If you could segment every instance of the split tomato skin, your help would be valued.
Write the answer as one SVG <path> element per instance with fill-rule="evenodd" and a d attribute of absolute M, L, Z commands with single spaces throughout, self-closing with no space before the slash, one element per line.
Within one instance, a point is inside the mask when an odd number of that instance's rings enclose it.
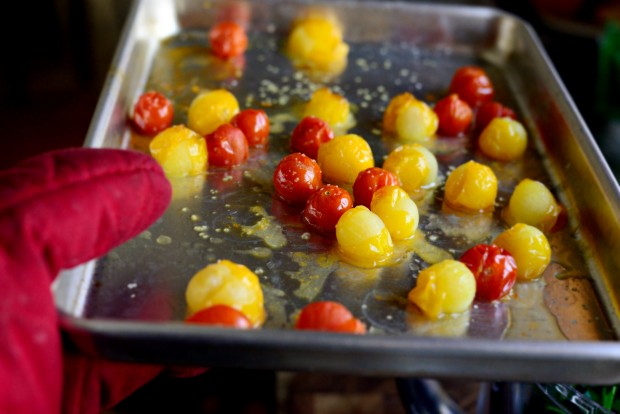
<path fill-rule="evenodd" d="M 275 193 L 278 198 L 289 205 L 296 206 L 300 206 L 304 205 L 310 196 L 322 186 L 322 174 L 321 169 L 316 161 L 306 155 L 299 153 L 294 153 L 288 155 L 282 159 L 274 171 L 273 180 Z"/>
<path fill-rule="evenodd" d="M 333 185 L 325 185 L 315 192 L 310 196 L 302 213 L 301 219 L 304 224 L 313 231 L 323 235 L 332 236 L 335 234 L 335 227 L 341 216 L 353 206 L 353 200 L 348 191 L 337 186 Z"/>
<path fill-rule="evenodd" d="M 295 327 L 301 330 L 312 330 L 359 334 L 364 334 L 366 331 L 366 326 L 359 320 L 355 318 L 347 308 L 338 302 L 326 301 L 312 303 L 303 308 L 298 317 Z"/>
<path fill-rule="evenodd" d="M 135 104 L 133 110 L 132 121 L 138 132 L 147 135 L 154 135 L 170 127 L 172 123 L 174 113 L 173 104 L 165 96 L 158 92 L 154 91 L 150 91 L 141 95 Z"/>
<path fill-rule="evenodd" d="M 270 131 L 270 124 L 269 119 L 265 111 L 258 109 L 245 109 L 233 117 L 231 124 L 235 127 L 240 129 L 244 134 L 250 147 L 263 147 L 267 145 Z"/>
<path fill-rule="evenodd" d="M 248 39 L 244 28 L 240 25 L 234 22 L 221 22 L 212 27 L 209 33 L 209 40 L 212 53 L 221 58 L 226 59 L 241 55 L 244 53 L 248 45 Z"/>
<path fill-rule="evenodd" d="M 379 189 L 386 186 L 399 186 L 400 182 L 398 178 L 394 173 L 378 167 L 371 167 L 359 173 L 353 185 L 353 194 L 356 205 L 363 205 L 370 209 L 372 198 L 375 192 Z"/>
<path fill-rule="evenodd" d="M 216 129 L 213 133 L 209 134 L 205 137 L 209 156 L 209 161 L 211 165 L 221 167 L 232 167 L 242 163 L 249 157 L 249 148 L 247 140 L 245 136 L 241 130 L 229 124 L 223 124 Z"/>
<path fill-rule="evenodd" d="M 478 106 L 487 101 L 491 101 L 494 96 L 494 89 L 491 80 L 482 68 L 475 66 L 465 66 L 458 69 L 454 74 L 449 87 L 449 93 L 456 94 L 473 108 Z"/>
<path fill-rule="evenodd" d="M 317 158 L 319 146 L 324 143 L 330 141 L 334 138 L 334 132 L 328 123 L 318 117 L 312 116 L 307 116 L 302 119 L 294 129 L 291 136 L 291 150 L 302 153 L 314 159 Z"/>
<path fill-rule="evenodd" d="M 253 327 L 249 319 L 241 312 L 230 306 L 224 305 L 215 305 L 210 307 L 203 309 L 188 317 L 185 321 L 190 323 L 228 327 L 239 329 L 249 329 Z"/>
<path fill-rule="evenodd" d="M 477 110 L 475 121 L 475 128 L 479 131 L 483 130 L 494 118 L 500 118 L 507 117 L 511 118 L 515 120 L 517 119 L 515 112 L 510 108 L 499 103 L 494 101 L 491 101 L 482 103 Z"/>
<path fill-rule="evenodd" d="M 439 134 L 452 137 L 452 136 L 456 136 L 466 131 L 470 125 L 473 117 L 473 112 L 469 104 L 463 100 L 456 94 L 452 94 L 437 102 L 434 108 L 439 120 L 438 129 Z"/>
<path fill-rule="evenodd" d="M 496 245 L 478 244 L 465 252 L 460 259 L 472 272 L 476 279 L 476 299 L 483 301 L 491 301 L 503 298 L 510 292 L 517 278 L 517 266 L 514 257 L 506 250 Z"/>

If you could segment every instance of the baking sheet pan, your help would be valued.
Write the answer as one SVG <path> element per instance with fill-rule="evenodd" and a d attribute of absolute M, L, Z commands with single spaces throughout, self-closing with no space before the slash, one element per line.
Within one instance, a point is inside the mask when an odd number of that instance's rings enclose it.
<path fill-rule="evenodd" d="M 182 363 L 290 370 L 316 370 L 385 375 L 446 376 L 501 380 L 608 383 L 620 381 L 620 358 L 617 286 L 620 259 L 614 251 L 620 233 L 618 185 L 533 32 L 519 19 L 490 8 L 389 2 L 328 3 L 250 2 L 206 2 L 198 0 L 136 0 L 86 141 L 86 146 L 144 149 L 146 141 L 132 133 L 126 118 L 133 101 L 146 89 L 158 89 L 175 99 L 175 123 L 185 123 L 187 107 L 199 89 L 225 87 L 236 95 L 242 107 L 263 107 L 273 121 L 269 152 L 253 151 L 247 164 L 229 171 L 210 170 L 206 176 L 173 180 L 175 196 L 167 212 L 148 231 L 96 261 L 63 273 L 54 288 L 64 329 L 83 352 L 113 359 L 177 364 Z M 506 202 L 518 176 L 544 180 L 568 208 L 570 225 L 549 238 L 554 250 L 553 263 L 541 281 L 517 284 L 512 300 L 492 304 L 476 303 L 467 314 L 430 324 L 411 315 L 403 301 L 419 270 L 439 257 L 457 257 L 475 242 L 489 241 L 502 229 L 498 220 L 480 216 L 457 217 L 440 214 L 441 188 L 423 209 L 421 225 L 425 236 L 401 264 L 378 270 L 366 270 L 339 263 L 324 240 L 300 228 L 296 214 L 272 198 L 271 174 L 278 160 L 288 152 L 288 137 L 295 124 L 295 111 L 319 84 L 293 67 L 281 50 L 292 20 L 309 7 L 326 9 L 342 22 L 351 49 L 346 70 L 326 83 L 351 101 L 357 123 L 352 130 L 370 141 L 378 166 L 393 144 L 380 137 L 380 119 L 390 97 L 407 90 L 432 103 L 443 95 L 456 68 L 470 63 L 484 66 L 494 82 L 497 99 L 516 109 L 533 142 L 523 162 L 493 166 L 500 180 L 500 201 Z M 205 265 L 224 258 L 243 263 L 260 275 L 269 317 L 262 330 L 242 332 L 185 325 L 184 289 L 192 275 Z M 372 328 L 363 337 L 291 330 L 296 311 L 314 300 L 339 300 Z M 231 10 L 249 15 L 250 46 L 242 62 L 220 62 L 209 56 L 207 30 L 218 18 Z M 463 140 L 438 139 L 434 146 L 443 178 L 450 167 L 477 156 Z"/>

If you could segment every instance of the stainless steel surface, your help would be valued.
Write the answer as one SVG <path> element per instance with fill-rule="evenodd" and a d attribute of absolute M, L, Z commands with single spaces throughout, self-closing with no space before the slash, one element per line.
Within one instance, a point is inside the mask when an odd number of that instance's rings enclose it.
<path fill-rule="evenodd" d="M 500 180 L 500 197 L 504 204 L 519 176 L 547 181 L 569 209 L 570 227 L 549 237 L 554 250 L 554 263 L 541 281 L 518 284 L 515 297 L 498 304 L 476 304 L 468 314 L 430 324 L 408 311 L 403 301 L 420 268 L 441 257 L 457 257 L 472 244 L 489 240 L 502 229 L 498 209 L 492 218 L 447 216 L 440 213 L 441 189 L 421 206 L 424 235 L 400 265 L 368 271 L 340 263 L 322 238 L 309 235 L 299 224 L 296 214 L 272 199 L 271 175 L 278 160 L 287 152 L 288 135 L 295 124 L 294 114 L 318 84 L 294 70 L 281 50 L 291 22 L 308 4 L 277 2 L 231 3 L 247 7 L 251 15 L 250 44 L 243 68 L 210 59 L 205 34 L 220 11 L 220 3 L 197 0 L 137 0 L 88 135 L 87 146 L 143 149 L 144 141 L 132 135 L 125 119 L 132 103 L 144 89 L 159 88 L 175 98 L 175 123 L 186 122 L 186 109 L 199 88 L 228 87 L 245 107 L 266 107 L 274 126 L 268 153 L 254 151 L 246 164 L 229 172 L 210 170 L 206 177 L 174 180 L 175 197 L 167 213 L 149 231 L 89 265 L 64 273 L 55 288 L 64 327 L 82 351 L 115 359 L 299 370 L 315 370 L 387 375 L 444 376 L 499 380 L 607 383 L 620 381 L 620 360 L 617 277 L 620 259 L 614 252 L 620 234 L 618 185 L 529 26 L 512 16 L 487 8 L 404 3 L 331 3 L 327 6 L 342 23 L 351 48 L 347 70 L 328 84 L 342 93 L 355 105 L 356 131 L 370 141 L 378 165 L 394 143 L 379 137 L 381 116 L 389 97 L 407 90 L 431 102 L 444 94 L 454 70 L 471 62 L 485 67 L 495 83 L 497 99 L 517 109 L 534 143 L 523 162 L 493 166 Z M 207 264 L 223 258 L 243 263 L 260 275 L 269 316 L 263 330 L 243 332 L 183 325 L 185 313 L 184 289 L 192 275 Z M 364 337 L 293 331 L 294 312 L 310 301 L 338 299 L 373 328 Z M 443 178 L 450 167 L 477 156 L 465 140 L 439 139 L 433 149 L 440 161 Z M 267 227 L 255 227 L 260 218 Z"/>

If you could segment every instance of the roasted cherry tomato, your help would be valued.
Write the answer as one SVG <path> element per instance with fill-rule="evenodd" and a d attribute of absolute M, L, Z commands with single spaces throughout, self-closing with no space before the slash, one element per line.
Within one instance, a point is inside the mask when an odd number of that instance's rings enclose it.
<path fill-rule="evenodd" d="M 482 68 L 474 66 L 465 66 L 457 70 L 453 76 L 449 89 L 450 94 L 455 93 L 472 107 L 476 107 L 484 102 L 492 100 L 494 95 L 494 89 L 491 80 Z"/>
<path fill-rule="evenodd" d="M 468 103 L 461 99 L 456 94 L 452 94 L 437 102 L 434 108 L 439 120 L 438 130 L 439 134 L 447 136 L 455 136 L 466 131 L 472 121 L 473 113 L 471 108 Z"/>
<path fill-rule="evenodd" d="M 248 318 L 241 312 L 227 305 L 216 305 L 200 310 L 186 319 L 186 322 L 193 323 L 228 327 L 240 329 L 250 329 L 252 325 Z"/>
<path fill-rule="evenodd" d="M 290 205 L 303 205 L 313 193 L 319 189 L 322 185 L 322 174 L 321 169 L 316 161 L 306 155 L 299 153 L 293 153 L 283 158 L 275 169 L 273 178 L 275 193 L 281 200 Z"/>
<path fill-rule="evenodd" d="M 303 118 L 299 124 L 295 128 L 292 133 L 291 140 L 291 147 L 293 151 L 302 153 L 316 160 L 318 154 L 318 150 L 320 145 L 333 139 L 334 135 L 333 131 L 328 123 L 317 117 L 312 116 L 308 116 Z"/>
<path fill-rule="evenodd" d="M 516 120 L 516 116 L 515 112 L 511 109 L 497 102 L 492 101 L 482 103 L 478 109 L 477 109 L 475 125 L 476 129 L 480 131 L 484 129 L 494 118 L 509 117 Z"/>
<path fill-rule="evenodd" d="M 221 22 L 212 27 L 209 33 L 209 38 L 212 52 L 216 55 L 225 59 L 238 56 L 244 53 L 247 48 L 248 40 L 246 33 L 243 27 L 233 22 Z"/>
<path fill-rule="evenodd" d="M 270 129 L 270 125 L 268 117 L 265 111 L 257 109 L 246 109 L 237 114 L 231 121 L 232 125 L 240 129 L 244 134 L 250 147 L 264 147 L 268 141 Z"/>
<path fill-rule="evenodd" d="M 220 125 L 213 133 L 206 135 L 206 140 L 209 157 L 209 161 L 211 165 L 223 167 L 231 167 L 242 163 L 248 158 L 249 152 L 248 143 L 243 132 L 239 129 L 229 124 Z"/>
<path fill-rule="evenodd" d="M 312 303 L 303 308 L 296 322 L 296 328 L 303 330 L 315 330 L 348 333 L 362 334 L 366 332 L 366 328 L 364 324 L 353 316 L 349 310 L 340 303 L 327 301 Z"/>
<path fill-rule="evenodd" d="M 491 301 L 502 298 L 510 292 L 516 280 L 517 274 L 517 266 L 514 257 L 506 250 L 495 245 L 478 244 L 465 252 L 460 259 L 472 272 L 476 279 L 476 299 L 484 301 Z"/>
<path fill-rule="evenodd" d="M 164 96 L 158 92 L 151 91 L 141 95 L 134 106 L 132 119 L 133 123 L 140 133 L 148 135 L 154 135 L 171 126 L 174 111 L 172 103 Z"/>
<path fill-rule="evenodd" d="M 334 185 L 325 185 L 315 192 L 310 196 L 302 213 L 302 222 L 311 229 L 321 234 L 328 235 L 333 235 L 335 232 L 335 226 L 342 215 L 353 206 L 353 201 L 350 195 L 346 190 Z"/>
<path fill-rule="evenodd" d="M 399 186 L 400 183 L 396 175 L 389 171 L 378 167 L 371 167 L 359 173 L 353 185 L 353 193 L 356 206 L 357 205 L 363 205 L 369 208 L 372 200 L 373 194 L 379 189 L 386 186 Z"/>

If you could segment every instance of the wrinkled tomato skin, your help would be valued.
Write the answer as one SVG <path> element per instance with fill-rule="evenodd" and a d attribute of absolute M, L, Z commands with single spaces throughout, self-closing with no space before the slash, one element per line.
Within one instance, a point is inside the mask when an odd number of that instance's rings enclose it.
<path fill-rule="evenodd" d="M 515 120 L 517 119 L 515 112 L 511 109 L 497 102 L 493 101 L 489 101 L 482 104 L 478 109 L 476 115 L 475 123 L 475 127 L 478 131 L 482 131 L 494 118 L 499 117 L 509 117 Z"/>
<path fill-rule="evenodd" d="M 248 318 L 241 312 L 227 305 L 215 305 L 201 310 L 190 316 L 186 320 L 186 322 L 190 323 L 210 325 L 227 327 L 239 329 L 250 329 L 252 326 Z"/>
<path fill-rule="evenodd" d="M 297 206 L 303 206 L 311 195 L 322 186 L 322 172 L 317 162 L 304 154 L 298 153 L 294 153 L 288 155 L 282 159 L 274 171 L 273 180 L 275 192 L 276 196 L 288 205 Z"/>
<path fill-rule="evenodd" d="M 335 235 L 335 226 L 342 215 L 353 206 L 353 201 L 350 195 L 346 190 L 334 185 L 325 185 L 315 192 L 310 196 L 302 213 L 302 222 L 310 229 L 322 235 L 331 236 Z"/>
<path fill-rule="evenodd" d="M 449 94 L 456 94 L 473 108 L 477 107 L 484 102 L 493 100 L 494 94 L 494 89 L 490 79 L 484 70 L 475 66 L 466 66 L 458 69 L 453 76 L 449 89 Z"/>
<path fill-rule="evenodd" d="M 460 259 L 472 272 L 476 279 L 476 299 L 483 301 L 491 301 L 500 299 L 508 294 L 512 288 L 516 280 L 516 263 L 512 255 L 506 250 L 494 245 L 478 244 L 465 252 Z"/>
<path fill-rule="evenodd" d="M 242 163 L 249 157 L 249 146 L 244 134 L 241 130 L 229 124 L 223 124 L 216 129 L 213 133 L 209 134 L 205 137 L 207 145 L 209 164 L 214 166 L 223 167 L 232 167 Z"/>
<path fill-rule="evenodd" d="M 237 114 L 231 121 L 232 125 L 240 129 L 244 134 L 250 147 L 264 147 L 267 145 L 270 131 L 270 124 L 269 119 L 265 111 L 257 109 L 246 109 Z"/>
<path fill-rule="evenodd" d="M 147 135 L 154 135 L 162 131 L 171 126 L 174 114 L 173 105 L 165 96 L 158 92 L 151 91 L 141 95 L 135 104 L 133 110 L 132 121 L 138 132 Z"/>
<path fill-rule="evenodd" d="M 243 54 L 247 48 L 248 40 L 245 30 L 241 25 L 233 22 L 221 22 L 212 27 L 209 33 L 209 39 L 212 52 L 217 56 L 224 59 L 235 57 Z"/>
<path fill-rule="evenodd" d="M 437 102 L 434 108 L 439 120 L 438 128 L 438 132 L 440 135 L 451 136 L 455 136 L 465 132 L 470 125 L 473 117 L 473 112 L 468 103 L 463 100 L 456 94 L 452 94 Z"/>
<path fill-rule="evenodd" d="M 333 131 L 328 123 L 317 117 L 312 116 L 308 116 L 303 118 L 293 131 L 291 137 L 291 150 L 302 153 L 316 160 L 318 153 L 318 149 L 320 145 L 333 139 L 334 135 Z"/>
<path fill-rule="evenodd" d="M 400 183 L 396 175 L 389 171 L 378 167 L 371 167 L 359 173 L 353 185 L 353 194 L 355 202 L 355 205 L 363 205 L 370 209 L 370 206 L 374 193 L 379 189 L 386 186 L 399 186 Z"/>
<path fill-rule="evenodd" d="M 362 334 L 366 332 L 366 328 L 364 324 L 353 316 L 349 310 L 338 302 L 324 301 L 322 302 L 315 302 L 308 305 L 302 309 L 296 323 L 296 329 L 305 330 L 314 330 L 336 332 Z"/>

